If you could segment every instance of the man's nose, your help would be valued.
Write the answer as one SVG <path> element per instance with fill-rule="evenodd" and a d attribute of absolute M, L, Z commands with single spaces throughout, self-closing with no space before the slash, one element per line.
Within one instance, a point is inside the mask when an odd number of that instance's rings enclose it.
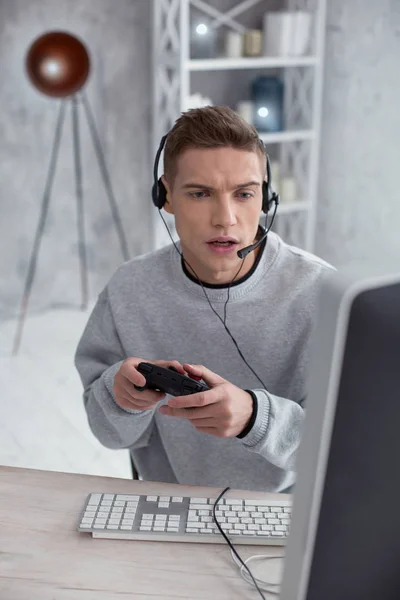
<path fill-rule="evenodd" d="M 215 205 L 213 209 L 212 220 L 212 225 L 214 226 L 227 227 L 235 225 L 237 222 L 234 202 L 228 198 L 221 198 L 215 201 Z"/>

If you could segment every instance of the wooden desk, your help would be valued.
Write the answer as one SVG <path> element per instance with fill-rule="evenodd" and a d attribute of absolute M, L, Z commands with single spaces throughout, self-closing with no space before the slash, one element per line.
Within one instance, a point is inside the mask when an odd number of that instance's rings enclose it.
<path fill-rule="evenodd" d="M 256 600 L 257 592 L 242 580 L 226 544 L 207 544 L 152 542 L 121 540 L 93 539 L 90 534 L 81 534 L 76 531 L 77 522 L 87 493 L 95 492 L 206 496 L 216 491 L 212 488 L 184 486 L 8 467 L 0 467 L 0 600 L 119 600 L 125 599 L 156 600 L 160 599 L 211 600 Z M 237 546 L 240 554 L 244 559 L 253 554 L 283 554 L 282 547 Z M 249 496 L 276 498 L 278 494 L 263 494 L 248 491 Z M 238 493 L 230 490 L 229 497 L 236 497 Z M 265 567 L 262 575 L 267 576 L 268 571 Z"/>

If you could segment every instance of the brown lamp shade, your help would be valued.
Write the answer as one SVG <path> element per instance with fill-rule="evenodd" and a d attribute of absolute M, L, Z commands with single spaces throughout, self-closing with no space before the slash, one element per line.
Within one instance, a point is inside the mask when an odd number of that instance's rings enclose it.
<path fill-rule="evenodd" d="M 59 31 L 54 31 L 41 36 L 34 41 L 27 53 L 26 60 L 26 67 L 28 75 L 33 85 L 44 94 L 53 97 L 66 97 L 74 94 L 82 88 L 88 77 L 90 69 L 90 61 L 88 53 L 82 42 L 75 37 L 67 33 Z"/>

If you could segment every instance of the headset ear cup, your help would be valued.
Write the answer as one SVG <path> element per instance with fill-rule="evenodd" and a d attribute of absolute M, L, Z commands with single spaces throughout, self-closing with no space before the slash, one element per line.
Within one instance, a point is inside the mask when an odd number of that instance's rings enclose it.
<path fill-rule="evenodd" d="M 157 182 L 153 184 L 152 194 L 153 202 L 157 208 L 161 209 L 164 205 L 167 200 L 167 192 L 165 187 L 160 177 Z"/>
<path fill-rule="evenodd" d="M 262 210 L 266 215 L 270 209 L 273 202 L 273 193 L 268 183 L 269 182 L 264 181 L 263 183 L 262 190 Z"/>

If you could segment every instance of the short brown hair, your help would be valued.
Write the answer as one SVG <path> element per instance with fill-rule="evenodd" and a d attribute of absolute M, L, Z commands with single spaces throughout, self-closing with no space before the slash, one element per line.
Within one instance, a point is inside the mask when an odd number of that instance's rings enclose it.
<path fill-rule="evenodd" d="M 261 156 L 265 157 L 265 150 L 264 145 L 258 135 L 257 130 L 232 109 L 226 106 L 207 106 L 200 108 L 192 109 L 182 114 L 176 121 L 167 138 L 164 154 L 164 172 L 167 180 L 172 186 L 177 172 L 177 160 L 184 150 L 191 148 L 214 148 L 227 146 L 247 151 L 257 152 Z"/>

